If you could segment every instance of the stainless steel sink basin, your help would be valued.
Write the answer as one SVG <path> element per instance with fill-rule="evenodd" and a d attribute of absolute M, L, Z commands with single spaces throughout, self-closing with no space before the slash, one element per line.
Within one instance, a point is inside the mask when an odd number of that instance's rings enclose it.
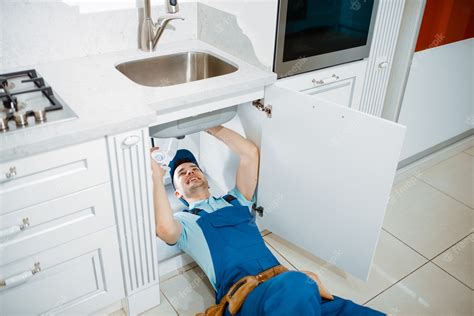
<path fill-rule="evenodd" d="M 115 68 L 131 80 L 141 85 L 153 87 L 161 87 L 174 85 L 184 83 L 225 75 L 237 71 L 237 67 L 213 55 L 203 52 L 194 52 L 185 52 L 126 62 L 119 64 Z"/>

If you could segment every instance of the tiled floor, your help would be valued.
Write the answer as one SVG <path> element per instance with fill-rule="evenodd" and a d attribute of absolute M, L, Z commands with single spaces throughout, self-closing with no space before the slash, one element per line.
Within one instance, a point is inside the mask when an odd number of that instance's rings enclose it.
<path fill-rule="evenodd" d="M 291 269 L 310 270 L 318 273 L 323 282 L 332 293 L 371 307 L 392 315 L 474 315 L 474 268 L 473 264 L 474 246 L 474 195 L 473 186 L 474 146 L 449 158 L 441 161 L 425 169 L 421 166 L 412 177 L 407 177 L 394 185 L 389 205 L 368 282 L 363 282 L 341 271 L 327 263 L 297 248 L 273 234 L 268 234 L 263 237 L 271 250 L 285 266 Z M 162 304 L 142 315 L 191 315 L 204 311 L 206 307 L 212 304 L 214 295 L 211 286 L 202 271 L 196 266 L 161 283 L 162 297 Z"/>

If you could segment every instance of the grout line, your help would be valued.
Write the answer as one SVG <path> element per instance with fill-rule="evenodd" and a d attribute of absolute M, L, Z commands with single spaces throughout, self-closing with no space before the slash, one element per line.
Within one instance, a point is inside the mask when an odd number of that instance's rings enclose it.
<path fill-rule="evenodd" d="M 177 310 L 171 302 L 167 297 L 164 292 L 160 289 L 160 291 L 165 299 L 175 312 L 177 316 L 178 315 L 179 316 L 179 314 Z"/>
<path fill-rule="evenodd" d="M 429 260 L 431 261 L 435 259 L 442 254 L 448 250 L 453 247 L 460 242 L 470 236 L 473 232 L 469 232 L 468 234 L 452 244 L 440 252 L 430 259 Z"/>
<path fill-rule="evenodd" d="M 433 261 L 435 259 L 440 255 L 468 237 L 468 236 L 472 234 L 472 232 L 462 238 L 438 254 L 436 255 L 431 259 L 429 259 L 401 240 L 397 237 L 395 236 L 384 228 L 382 228 L 382 229 L 407 246 L 412 249 L 417 253 L 427 260 L 425 263 L 397 281 L 364 303 L 362 304 L 364 305 L 368 304 L 371 301 L 404 279 L 418 270 L 422 267 L 429 263 L 433 264 L 462 284 L 470 289 L 474 290 L 471 288 L 463 282 L 458 279 L 445 270 Z"/>
<path fill-rule="evenodd" d="M 418 177 L 414 175 L 415 178 L 426 184 L 437 191 L 447 196 L 461 204 L 465 206 L 471 210 L 473 210 L 474 209 L 470 206 L 461 201 L 440 189 L 433 185 L 428 182 L 422 178 Z"/>
<path fill-rule="evenodd" d="M 437 264 L 435 263 L 437 262 L 432 261 L 431 262 L 443 271 L 462 284 L 472 291 L 474 290 L 474 289 L 469 286 L 459 279 L 454 276 L 443 268 Z"/>
<path fill-rule="evenodd" d="M 383 230 L 402 243 L 406 246 L 410 248 L 410 249 L 414 251 L 428 261 L 430 261 L 430 259 L 421 253 L 411 246 L 389 231 L 386 228 L 382 227 L 382 231 Z"/>
<path fill-rule="evenodd" d="M 273 249 L 284 259 L 291 265 L 294 269 L 299 271 L 299 269 L 279 251 L 272 245 L 267 241 L 265 239 L 265 243 Z M 268 235 L 272 234 L 270 233 L 268 234 L 266 235 Z"/>
<path fill-rule="evenodd" d="M 397 281 L 370 299 L 361 305 L 365 305 L 367 304 L 371 301 L 385 292 L 411 275 L 415 272 L 419 270 L 423 267 L 431 262 L 432 261 L 428 261 L 423 264 Z"/>
<path fill-rule="evenodd" d="M 468 150 L 469 150 L 474 147 L 474 146 L 473 146 L 469 148 L 464 151 L 463 152 L 471 156 L 474 156 L 474 154 L 469 153 Z"/>

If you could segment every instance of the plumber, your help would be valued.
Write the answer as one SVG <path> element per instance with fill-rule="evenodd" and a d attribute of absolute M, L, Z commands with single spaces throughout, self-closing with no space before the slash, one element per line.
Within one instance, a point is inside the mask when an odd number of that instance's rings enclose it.
<path fill-rule="evenodd" d="M 183 251 L 190 255 L 206 274 L 215 291 L 215 304 L 199 315 L 384 315 L 376 311 L 330 294 L 314 272 L 290 271 L 282 265 L 267 247 L 258 229 L 250 209 L 255 199 L 254 195 L 258 181 L 259 152 L 257 146 L 234 131 L 219 125 L 206 131 L 225 144 L 240 157 L 235 187 L 225 195 L 220 197 L 211 196 L 207 180 L 193 154 L 188 150 L 180 149 L 169 164 L 171 180 L 175 191 L 175 196 L 187 205 L 187 209 L 173 214 L 163 181 L 166 171 L 152 159 L 153 193 L 157 236 L 170 245 L 176 245 Z"/>

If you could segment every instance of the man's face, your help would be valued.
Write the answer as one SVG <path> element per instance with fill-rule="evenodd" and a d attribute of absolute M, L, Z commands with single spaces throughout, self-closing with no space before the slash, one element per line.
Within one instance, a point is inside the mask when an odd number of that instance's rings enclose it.
<path fill-rule="evenodd" d="M 175 171 L 173 179 L 176 191 L 186 199 L 187 196 L 192 196 L 196 192 L 203 189 L 208 189 L 208 182 L 206 178 L 200 169 L 193 163 L 189 162 L 180 164 Z"/>

